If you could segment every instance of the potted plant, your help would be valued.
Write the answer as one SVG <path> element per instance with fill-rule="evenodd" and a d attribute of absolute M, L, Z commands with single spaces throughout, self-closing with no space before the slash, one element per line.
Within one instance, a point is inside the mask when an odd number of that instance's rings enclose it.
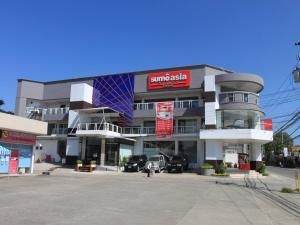
<path fill-rule="evenodd" d="M 94 170 L 96 167 L 96 160 L 91 160 L 90 163 L 91 170 Z"/>
<path fill-rule="evenodd" d="M 82 167 L 82 160 L 77 160 L 76 163 L 76 171 L 79 171 L 79 168 Z"/>
<path fill-rule="evenodd" d="M 200 168 L 201 168 L 201 175 L 208 176 L 210 176 L 215 173 L 215 169 L 214 169 L 213 165 L 212 165 L 208 163 L 203 163 Z"/>

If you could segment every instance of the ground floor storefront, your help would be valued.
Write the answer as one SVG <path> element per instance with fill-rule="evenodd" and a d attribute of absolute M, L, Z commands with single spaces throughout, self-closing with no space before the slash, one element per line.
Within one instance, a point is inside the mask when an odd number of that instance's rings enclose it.
<path fill-rule="evenodd" d="M 11 174 L 20 173 L 31 173 L 33 168 L 33 150 L 35 142 L 35 136 L 31 134 L 24 133 L 7 130 L 2 130 L 0 141 L 0 173 L 7 173 Z"/>

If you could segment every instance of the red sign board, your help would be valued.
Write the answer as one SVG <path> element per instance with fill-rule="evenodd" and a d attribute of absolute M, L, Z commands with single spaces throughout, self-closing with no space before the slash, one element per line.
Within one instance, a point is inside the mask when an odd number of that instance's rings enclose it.
<path fill-rule="evenodd" d="M 272 119 L 264 119 L 266 120 L 262 120 L 262 124 L 263 128 L 261 129 L 266 130 L 273 130 L 272 125 Z"/>
<path fill-rule="evenodd" d="M 9 143 L 19 144 L 23 144 L 34 145 L 36 141 L 36 137 L 35 135 L 21 132 L 6 130 L 0 130 L 0 142 Z"/>
<path fill-rule="evenodd" d="M 150 74 L 148 76 L 148 90 L 152 90 L 170 88 L 176 88 L 189 87 L 190 85 L 190 71 L 188 70 L 180 70 L 182 71 L 162 72 Z"/>
<path fill-rule="evenodd" d="M 173 116 L 174 106 L 173 102 L 159 102 L 157 103 L 156 104 L 156 137 L 161 138 L 170 138 L 173 133 Z"/>

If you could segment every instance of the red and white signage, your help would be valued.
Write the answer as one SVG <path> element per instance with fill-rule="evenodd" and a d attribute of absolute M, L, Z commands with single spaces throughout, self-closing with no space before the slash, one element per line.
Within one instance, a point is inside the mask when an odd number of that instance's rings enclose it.
<path fill-rule="evenodd" d="M 156 137 L 159 138 L 168 138 L 172 136 L 173 132 L 173 116 L 174 106 L 173 102 L 157 102 L 156 105 Z"/>
<path fill-rule="evenodd" d="M 20 132 L 7 130 L 0 130 L 0 142 L 9 143 L 19 144 L 23 144 L 34 145 L 36 141 L 36 136 L 32 134 Z"/>
<path fill-rule="evenodd" d="M 170 88 L 176 88 L 189 87 L 190 85 L 190 71 L 188 70 L 180 70 L 182 71 L 162 72 L 150 74 L 148 76 L 148 90 L 152 90 Z"/>

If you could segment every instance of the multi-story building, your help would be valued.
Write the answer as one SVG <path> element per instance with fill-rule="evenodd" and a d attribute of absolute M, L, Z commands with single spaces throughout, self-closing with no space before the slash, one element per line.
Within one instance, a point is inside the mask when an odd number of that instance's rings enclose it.
<path fill-rule="evenodd" d="M 254 167 L 256 162 L 262 160 L 261 145 L 271 141 L 273 134 L 271 130 L 266 130 L 263 121 L 264 114 L 259 105 L 259 94 L 264 87 L 263 78 L 253 74 L 240 74 L 209 65 L 195 65 L 181 67 L 124 73 L 115 75 L 106 75 L 45 82 L 34 81 L 22 79 L 18 80 L 18 86 L 15 113 L 20 116 L 41 120 L 48 122 L 48 135 L 38 137 L 38 144 L 43 147 L 40 153 L 51 155 L 54 160 L 60 160 L 60 155 L 66 154 L 66 161 L 70 164 L 79 158 L 85 161 L 96 160 L 98 165 L 117 165 L 121 157 L 133 154 L 144 154 L 148 155 L 159 154 L 170 155 L 183 153 L 189 156 L 190 167 L 197 167 L 205 161 L 212 162 L 238 162 L 238 153 L 248 153 Z M 164 137 L 158 136 L 158 129 L 156 108 L 157 102 L 171 102 L 173 106 L 170 119 L 174 119 L 171 134 Z"/>

